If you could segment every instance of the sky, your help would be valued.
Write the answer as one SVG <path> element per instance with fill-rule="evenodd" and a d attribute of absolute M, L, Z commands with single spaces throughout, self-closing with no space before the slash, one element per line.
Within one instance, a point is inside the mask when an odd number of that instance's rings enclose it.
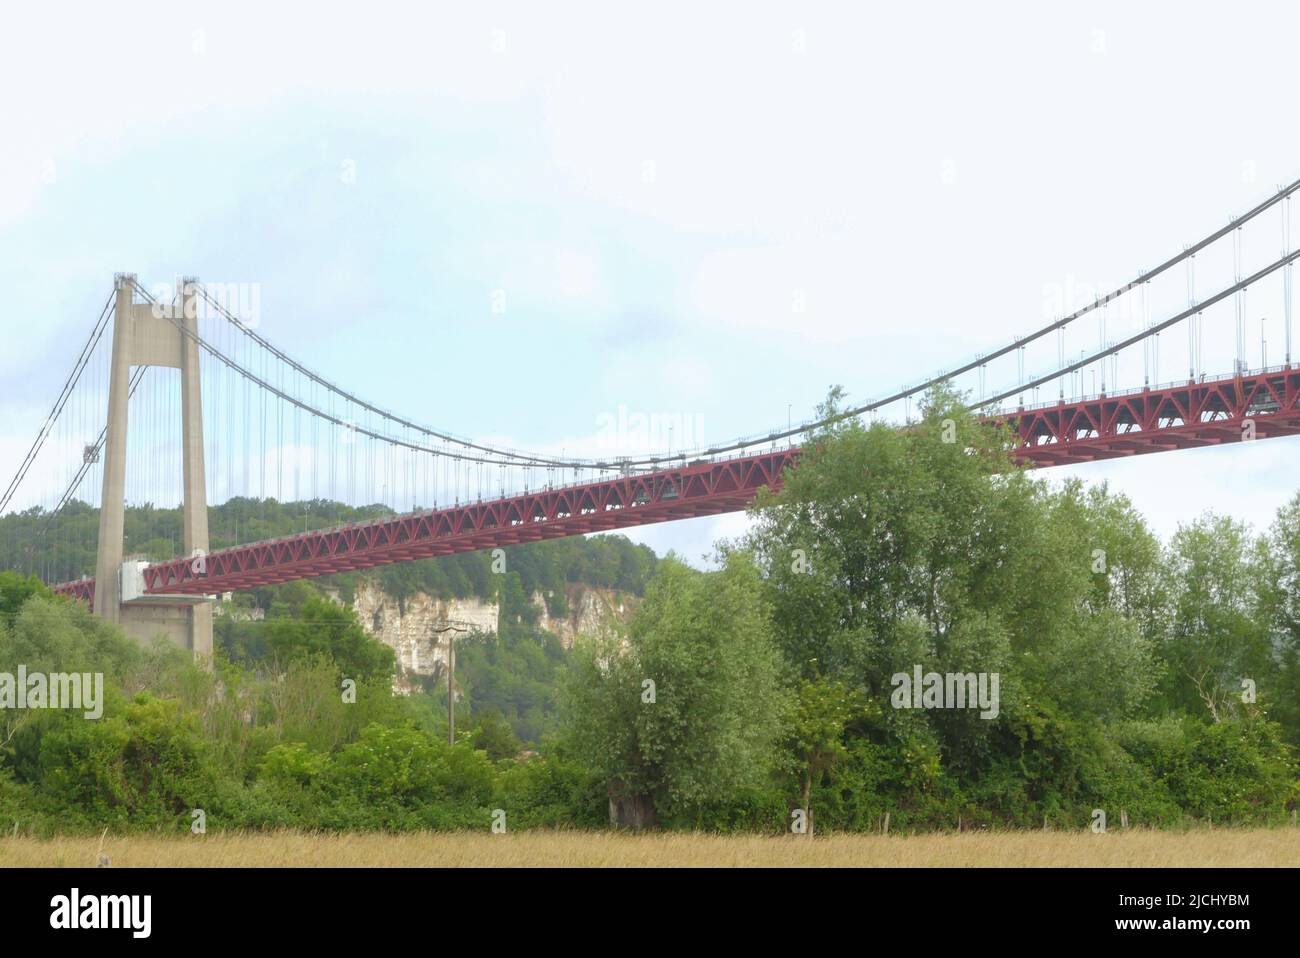
<path fill-rule="evenodd" d="M 181 274 L 258 289 L 258 332 L 308 366 L 378 405 L 428 425 L 519 448 L 583 453 L 622 415 L 656 417 L 705 444 L 804 419 L 837 383 L 854 399 L 869 399 L 990 350 L 1167 258 L 1300 176 L 1300 135 L 1291 113 L 1293 42 L 1300 10 L 1274 4 L 925 4 L 665 4 L 617 9 L 607 4 L 314 4 L 308 12 L 232 4 L 20 5 L 1 32 L 0 269 L 8 299 L 0 314 L 0 475 L 11 476 L 68 372 L 117 272 L 136 272 L 147 287 Z M 1104 482 L 1130 497 L 1162 537 L 1211 508 L 1263 527 L 1297 489 L 1298 438 L 1054 469 L 1044 476 Z M 745 516 L 723 516 L 628 530 L 629 537 L 700 563 L 714 540 L 743 532 Z M 1250 291 L 1245 314 L 1248 365 L 1283 360 L 1281 284 Z M 1140 353 L 1109 373 L 1123 387 L 1187 378 L 1187 337 L 1165 337 L 1158 367 Z M 1233 305 L 1204 316 L 1203 372 L 1229 372 L 1235 349 Z M 1145 313 L 1120 305 L 1102 330 L 1091 316 L 1067 343 L 1070 356 L 1142 323 Z M 1245 266 L 1276 258 L 1282 239 L 1280 214 L 1245 230 Z M 1188 281 L 1179 269 L 1151 293 L 1152 319 L 1186 305 Z M 1201 257 L 1195 280 L 1202 296 L 1229 279 L 1231 247 Z M 1016 385 L 1015 362 L 987 370 L 987 388 Z M 1056 344 L 1025 357 L 1031 372 L 1052 368 Z M 1095 393 L 1095 369 L 1071 387 Z"/>

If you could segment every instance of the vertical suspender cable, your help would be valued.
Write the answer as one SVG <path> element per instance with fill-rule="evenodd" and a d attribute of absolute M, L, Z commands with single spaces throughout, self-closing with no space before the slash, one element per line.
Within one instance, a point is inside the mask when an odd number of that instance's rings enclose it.
<path fill-rule="evenodd" d="M 1100 336 L 1099 343 L 1099 352 L 1104 351 L 1106 344 L 1106 329 L 1109 307 L 1109 303 L 1105 303 L 1099 311 Z M 1101 368 L 1101 388 L 1100 392 L 1104 394 L 1106 391 L 1106 358 L 1103 357 L 1100 364 Z"/>
<path fill-rule="evenodd" d="M 1236 349 L 1235 374 L 1239 376 L 1244 373 L 1246 365 L 1245 356 L 1245 299 L 1246 289 L 1238 290 L 1235 297 L 1236 329 Z M 1234 283 L 1241 283 L 1242 236 L 1242 231 L 1239 225 L 1234 232 Z"/>
<path fill-rule="evenodd" d="M 1285 363 L 1289 368 L 1291 361 L 1292 299 L 1293 263 L 1288 263 L 1283 269 L 1284 283 L 1284 307 Z M 1283 204 L 1283 256 L 1288 255 L 1290 251 L 1291 213 L 1291 197 L 1288 193 Z"/>
<path fill-rule="evenodd" d="M 1058 328 L 1058 369 L 1063 369 L 1065 366 L 1065 330 L 1063 325 Z M 1063 373 L 1059 380 L 1059 397 L 1061 402 L 1064 402 L 1065 384 L 1066 377 Z"/>
<path fill-rule="evenodd" d="M 1194 381 L 1196 376 L 1196 328 L 1197 316 L 1191 316 L 1188 321 L 1189 381 Z M 1195 255 L 1187 259 L 1187 283 L 1188 305 L 1189 309 L 1195 306 Z"/>
<path fill-rule="evenodd" d="M 1149 335 L 1143 341 L 1144 375 L 1144 386 L 1150 386 L 1152 372 L 1152 357 L 1154 350 L 1154 343 Z M 1143 283 L 1139 291 L 1139 309 L 1142 328 L 1146 332 L 1150 327 L 1148 295 L 1149 291 L 1146 283 Z"/>

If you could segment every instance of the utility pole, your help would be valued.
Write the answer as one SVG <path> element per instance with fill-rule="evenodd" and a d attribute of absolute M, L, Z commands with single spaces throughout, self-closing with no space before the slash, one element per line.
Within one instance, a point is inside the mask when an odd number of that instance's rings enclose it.
<path fill-rule="evenodd" d="M 435 634 L 452 633 L 448 638 L 447 672 L 448 680 L 447 688 L 448 692 L 448 739 L 449 745 L 455 745 L 454 698 L 454 678 L 455 658 L 454 633 L 467 633 L 469 629 L 454 624 L 450 624 L 444 627 L 433 629 Z"/>

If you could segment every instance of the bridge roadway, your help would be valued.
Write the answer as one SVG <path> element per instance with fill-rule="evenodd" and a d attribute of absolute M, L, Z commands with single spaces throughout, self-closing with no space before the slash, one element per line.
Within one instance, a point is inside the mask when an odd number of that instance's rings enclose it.
<path fill-rule="evenodd" d="M 145 592 L 154 595 L 209 595 L 398 562 L 746 509 L 762 486 L 779 487 L 784 471 L 796 464 L 801 451 L 794 447 L 721 460 L 701 461 L 650 472 L 327 529 L 215 551 L 201 559 L 179 558 L 150 565 L 144 570 Z M 987 420 L 1007 423 L 1021 438 L 1014 455 L 1028 467 L 1043 467 L 1300 434 L 1300 367 L 1274 367 L 1267 370 L 1028 407 L 988 415 Z M 55 590 L 93 602 L 93 578 L 57 585 Z"/>

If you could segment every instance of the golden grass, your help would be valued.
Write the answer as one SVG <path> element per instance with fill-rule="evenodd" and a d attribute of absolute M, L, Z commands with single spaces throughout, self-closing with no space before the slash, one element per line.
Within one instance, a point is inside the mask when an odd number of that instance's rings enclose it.
<path fill-rule="evenodd" d="M 114 867 L 353 866 L 516 867 L 539 866 L 992 866 L 1207 867 L 1300 865 L 1300 828 L 1167 832 L 1135 830 L 1102 834 L 1050 831 L 943 833 L 912 836 L 839 835 L 814 838 L 596 832 L 446 833 L 388 834 L 228 833 L 184 837 L 106 836 L 102 848 Z M 0 867 L 94 866 L 101 841 L 98 837 L 39 839 L 16 837 L 0 839 Z"/>

